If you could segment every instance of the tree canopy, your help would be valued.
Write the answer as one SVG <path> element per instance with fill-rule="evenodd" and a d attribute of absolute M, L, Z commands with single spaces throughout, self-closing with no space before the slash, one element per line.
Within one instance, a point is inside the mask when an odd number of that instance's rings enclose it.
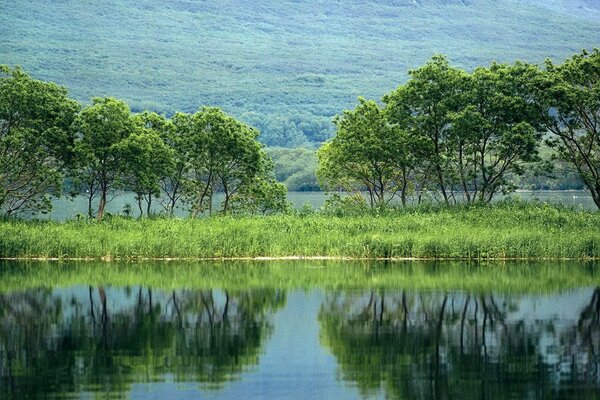
<path fill-rule="evenodd" d="M 13 69 L 1 64 L 0 69 L 0 210 L 8 215 L 28 211 L 48 211 L 51 207 L 49 195 L 59 196 L 62 188 L 62 174 L 67 163 L 72 162 L 74 138 L 70 127 L 79 109 L 78 103 L 68 97 L 66 89 L 53 83 L 35 80 L 18 67 Z"/>
<path fill-rule="evenodd" d="M 562 161 L 557 167 L 563 170 L 574 169 L 600 208 L 600 94 L 600 51 L 575 55 L 557 67 L 548 61 L 545 68 L 520 62 L 509 64 L 494 63 L 468 72 L 452 66 L 444 56 L 438 55 L 421 67 L 409 72 L 410 79 L 382 98 L 384 106 L 360 98 L 356 109 L 345 111 L 336 118 L 336 135 L 319 149 L 319 179 L 325 188 L 355 193 L 366 192 L 371 207 L 385 205 L 399 193 L 403 205 L 411 195 L 417 203 L 426 195 L 445 204 L 481 202 L 491 202 L 497 195 L 509 193 L 517 187 L 520 177 L 529 171 L 529 176 L 546 171 L 549 165 L 541 162 L 539 152 L 545 134 L 547 144 Z M 353 196 L 360 201 L 363 196 Z"/>

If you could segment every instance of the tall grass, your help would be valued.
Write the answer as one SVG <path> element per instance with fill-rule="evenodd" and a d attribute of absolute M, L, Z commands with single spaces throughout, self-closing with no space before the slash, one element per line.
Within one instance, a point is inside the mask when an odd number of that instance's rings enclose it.
<path fill-rule="evenodd" d="M 313 256 L 364 258 L 515 259 L 600 259 L 600 213 L 588 212 L 546 205 L 508 202 L 489 206 L 464 206 L 452 208 L 411 208 L 376 214 L 332 215 L 317 213 L 306 215 L 287 215 L 256 217 L 246 216 L 242 217 L 224 216 L 202 219 L 137 219 L 113 218 L 102 222 L 90 221 L 69 221 L 64 223 L 35 221 L 0 221 L 0 258 L 80 258 L 103 259 L 186 258 L 192 259 L 215 258 Z"/>
<path fill-rule="evenodd" d="M 164 290 L 187 289 L 210 289 L 243 290 L 264 288 L 283 289 L 365 290 L 369 289 L 467 291 L 486 293 L 550 293 L 579 287 L 600 285 L 600 264 L 593 262 L 562 261 L 558 262 L 533 262 L 393 261 L 279 261 L 272 262 L 258 261 L 117 262 L 108 264 L 100 262 L 26 261 L 0 261 L 0 293 L 25 290 L 29 288 L 47 287 L 51 288 L 79 286 L 146 286 Z"/>

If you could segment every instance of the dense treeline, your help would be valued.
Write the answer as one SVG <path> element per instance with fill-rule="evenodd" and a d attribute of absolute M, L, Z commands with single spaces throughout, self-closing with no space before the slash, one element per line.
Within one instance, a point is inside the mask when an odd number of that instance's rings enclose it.
<path fill-rule="evenodd" d="M 274 162 L 257 139 L 259 131 L 216 108 L 205 107 L 192 114 L 176 113 L 170 118 L 151 112 L 132 113 L 125 102 L 110 97 L 96 98 L 84 107 L 68 97 L 66 89 L 53 83 L 34 80 L 19 68 L 0 67 L 0 209 L 3 214 L 50 210 L 50 196 L 59 196 L 66 177 L 75 194 L 87 196 L 89 217 L 101 218 L 113 192 L 120 189 L 135 192 L 140 215 L 149 215 L 156 202 L 171 216 L 176 208 L 187 208 L 193 216 L 212 212 L 214 193 L 224 193 L 220 213 L 268 213 L 288 210 L 285 184 L 296 190 L 318 190 L 316 175 L 326 190 L 352 192 L 343 202 L 365 202 L 364 191 L 371 208 L 382 207 L 397 199 L 402 204 L 434 199 L 445 204 L 487 202 L 528 182 L 541 187 L 538 176 L 549 176 L 554 163 L 554 173 L 573 178 L 589 191 L 595 203 L 600 206 L 600 50 L 579 53 L 557 66 L 548 61 L 544 67 L 518 62 L 512 65 L 496 63 L 467 72 L 451 65 L 444 56 L 435 56 L 421 68 L 411 71 L 409 81 L 383 97 L 383 104 L 361 98 L 355 110 L 347 110 L 335 118 L 336 135 L 318 150 L 318 170 L 312 149 L 270 149 Z"/>
<path fill-rule="evenodd" d="M 274 148 L 268 148 L 267 152 L 273 161 L 274 165 L 274 170 L 277 181 L 283 183 L 289 191 L 299 191 L 303 192 L 312 191 L 319 191 L 321 190 L 317 180 L 316 173 L 317 159 L 315 150 L 311 148 L 285 148 L 278 147 Z"/>
<path fill-rule="evenodd" d="M 76 191 L 88 197 L 88 216 L 93 217 L 92 201 L 98 199 L 97 218 L 102 219 L 106 205 L 115 189 L 129 189 L 136 193 L 140 215 L 149 214 L 153 201 L 160 201 L 168 215 L 178 206 L 188 207 L 194 216 L 211 210 L 213 194 L 217 191 L 224 192 L 221 213 L 239 212 L 262 213 L 282 211 L 287 208 L 285 187 L 274 180 L 272 162 L 257 139 L 258 131 L 227 115 L 219 109 L 206 107 L 193 114 L 176 113 L 170 120 L 151 111 L 133 115 L 125 102 L 112 98 L 94 98 L 90 104 L 82 108 L 76 101 L 68 98 L 66 89 L 54 84 L 33 79 L 20 69 L 1 66 L 0 86 L 0 210 L 7 215 L 28 211 L 43 211 L 51 208 L 49 195 L 60 195 L 64 177 L 70 178 Z"/>
<path fill-rule="evenodd" d="M 444 56 L 435 56 L 422 67 L 409 72 L 410 80 L 383 97 L 383 106 L 374 101 L 361 98 L 356 109 L 345 111 L 335 119 L 337 130 L 335 137 L 323 145 L 318 154 L 319 162 L 318 175 L 323 185 L 330 189 L 358 193 L 366 190 L 371 208 L 384 206 L 397 197 L 404 206 L 410 196 L 420 202 L 425 195 L 436 198 L 446 204 L 461 202 L 490 202 L 497 195 L 515 189 L 516 178 L 528 171 L 545 169 L 538 152 L 543 142 L 555 151 L 553 157 L 576 172 L 595 202 L 600 208 L 600 49 L 590 53 L 585 51 L 556 66 L 548 60 L 544 68 L 520 62 L 511 65 L 496 63 L 467 72 L 451 65 Z M 362 203 L 363 195 L 349 197 Z"/>

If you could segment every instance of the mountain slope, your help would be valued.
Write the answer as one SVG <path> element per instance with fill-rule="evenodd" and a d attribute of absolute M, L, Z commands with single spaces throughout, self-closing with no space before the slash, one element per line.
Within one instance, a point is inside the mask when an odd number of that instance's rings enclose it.
<path fill-rule="evenodd" d="M 377 98 L 406 79 L 408 69 L 418 67 L 434 53 L 445 53 L 455 65 L 470 68 L 496 60 L 510 62 L 519 59 L 541 63 L 546 56 L 558 61 L 581 49 L 600 45 L 600 0 L 546 1 L 539 0 L 307 0 L 251 1 L 239 0 L 209 1 L 171 0 L 167 2 L 156 0 L 120 1 L 114 0 L 14 0 L 10 2 L 0 1 L 0 63 L 21 65 L 36 77 L 66 85 L 77 99 L 88 101 L 91 96 L 111 95 L 127 100 L 135 110 L 150 109 L 169 114 L 176 110 L 193 111 L 203 104 L 217 105 L 263 130 L 263 142 L 279 145 L 296 145 L 324 140 L 331 132 L 330 117 L 354 104 L 358 95 Z"/>

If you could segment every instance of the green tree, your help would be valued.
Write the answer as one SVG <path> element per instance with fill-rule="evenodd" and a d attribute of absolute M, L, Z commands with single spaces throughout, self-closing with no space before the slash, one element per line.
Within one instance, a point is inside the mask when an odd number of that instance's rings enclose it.
<path fill-rule="evenodd" d="M 12 68 L 1 64 L 0 69 L 0 210 L 7 215 L 28 211 L 37 212 L 51 210 L 49 195 L 58 196 L 61 192 L 64 168 L 72 157 L 73 143 L 73 135 L 70 126 L 79 108 L 78 102 L 68 98 L 66 89 L 53 83 L 33 79 L 18 67 Z"/>
<path fill-rule="evenodd" d="M 122 187 L 127 170 L 127 162 L 124 158 L 119 143 L 134 133 L 140 133 L 140 128 L 131 117 L 129 108 L 125 102 L 112 98 L 93 98 L 91 104 L 85 107 L 76 118 L 74 126 L 78 134 L 78 140 L 76 144 L 77 156 L 77 164 L 74 173 L 77 181 L 85 184 L 88 201 L 88 214 L 92 217 L 92 201 L 97 195 L 99 199 L 97 215 L 98 220 L 103 218 L 105 207 L 108 201 L 109 191 Z"/>
<path fill-rule="evenodd" d="M 353 110 L 346 110 L 334 120 L 337 127 L 336 135 L 322 146 L 317 153 L 319 163 L 317 175 L 323 186 L 329 189 L 342 190 L 357 193 L 365 189 L 368 194 L 370 207 L 384 206 L 398 195 L 405 204 L 412 172 L 416 162 L 414 155 L 416 151 L 415 140 L 397 124 L 389 123 L 386 114 L 376 102 L 359 98 L 359 105 Z"/>
<path fill-rule="evenodd" d="M 173 215 L 175 209 L 184 195 L 187 182 L 187 175 L 189 171 L 189 160 L 190 156 L 189 147 L 189 139 L 186 135 L 189 131 L 187 123 L 188 121 L 187 114 L 180 113 L 176 113 L 171 120 L 154 113 L 145 112 L 135 116 L 136 120 L 141 120 L 145 127 L 157 133 L 170 150 L 172 159 L 171 168 L 164 171 L 159 180 L 159 184 L 161 191 L 161 196 L 159 200 L 162 206 L 168 215 Z"/>
<path fill-rule="evenodd" d="M 510 179 L 523 174 L 525 165 L 538 160 L 538 149 L 541 138 L 541 121 L 534 104 L 528 101 L 526 96 L 528 83 L 535 71 L 529 66 L 519 63 L 513 66 L 495 63 L 488 68 L 478 68 L 464 80 L 463 93 L 458 95 L 462 98 L 459 111 L 450 114 L 451 120 L 449 147 L 453 154 L 451 158 L 455 164 L 453 168 L 458 174 L 466 202 L 482 201 L 489 202 L 498 192 L 507 192 L 515 188 Z"/>
<path fill-rule="evenodd" d="M 560 65 L 555 65 L 550 61 L 546 61 L 546 71 L 540 71 L 536 82 L 535 99 L 539 109 L 545 118 L 545 126 L 553 136 L 546 142 L 555 149 L 559 158 L 568 162 L 578 174 L 590 193 L 595 204 L 600 208 L 600 49 L 595 49 L 590 53 L 585 51 L 570 58 Z"/>
<path fill-rule="evenodd" d="M 150 216 L 153 198 L 160 197 L 161 192 L 160 187 L 160 181 L 172 175 L 174 164 L 173 150 L 168 147 L 157 133 L 148 128 L 143 127 L 139 133 L 133 133 L 116 145 L 124 163 L 124 171 L 126 174 L 126 183 L 128 187 L 136 193 L 136 198 L 141 217 L 144 215 L 144 209 L 142 205 L 145 201 L 146 207 L 146 215 Z"/>
<path fill-rule="evenodd" d="M 231 198 L 231 210 L 238 213 L 253 214 L 262 214 L 285 213 L 289 212 L 292 208 L 286 197 L 287 189 L 284 184 L 277 182 L 273 179 L 262 176 L 258 176 L 238 191 L 238 193 Z"/>
<path fill-rule="evenodd" d="M 266 148 L 268 156 L 272 159 L 274 166 L 274 171 L 277 181 L 284 183 L 288 190 L 293 191 L 319 191 L 320 189 L 316 176 L 317 157 L 315 149 L 303 148 L 297 148 L 293 149 L 283 148 Z"/>
<path fill-rule="evenodd" d="M 179 115 L 175 125 L 187 130 L 190 171 L 187 189 L 188 200 L 191 204 L 192 214 L 196 216 L 206 210 L 211 211 L 213 194 L 217 191 L 222 191 L 224 195 L 221 212 L 226 213 L 230 211 L 230 201 L 246 186 L 252 184 L 253 180 L 263 172 L 263 163 L 266 156 L 261 144 L 257 141 L 258 131 L 236 120 L 217 108 L 206 107 L 191 116 Z"/>
<path fill-rule="evenodd" d="M 410 78 L 408 82 L 386 95 L 383 100 L 387 105 L 386 109 L 388 117 L 391 123 L 398 124 L 407 130 L 409 134 L 423 138 L 428 142 L 432 152 L 427 158 L 429 173 L 436 181 L 437 187 L 447 205 L 453 198 L 453 189 L 456 182 L 456 172 L 453 167 L 454 155 L 451 145 L 451 113 L 459 111 L 461 98 L 459 94 L 467 73 L 459 69 L 452 67 L 444 56 L 437 55 L 419 69 L 409 71 Z"/>

